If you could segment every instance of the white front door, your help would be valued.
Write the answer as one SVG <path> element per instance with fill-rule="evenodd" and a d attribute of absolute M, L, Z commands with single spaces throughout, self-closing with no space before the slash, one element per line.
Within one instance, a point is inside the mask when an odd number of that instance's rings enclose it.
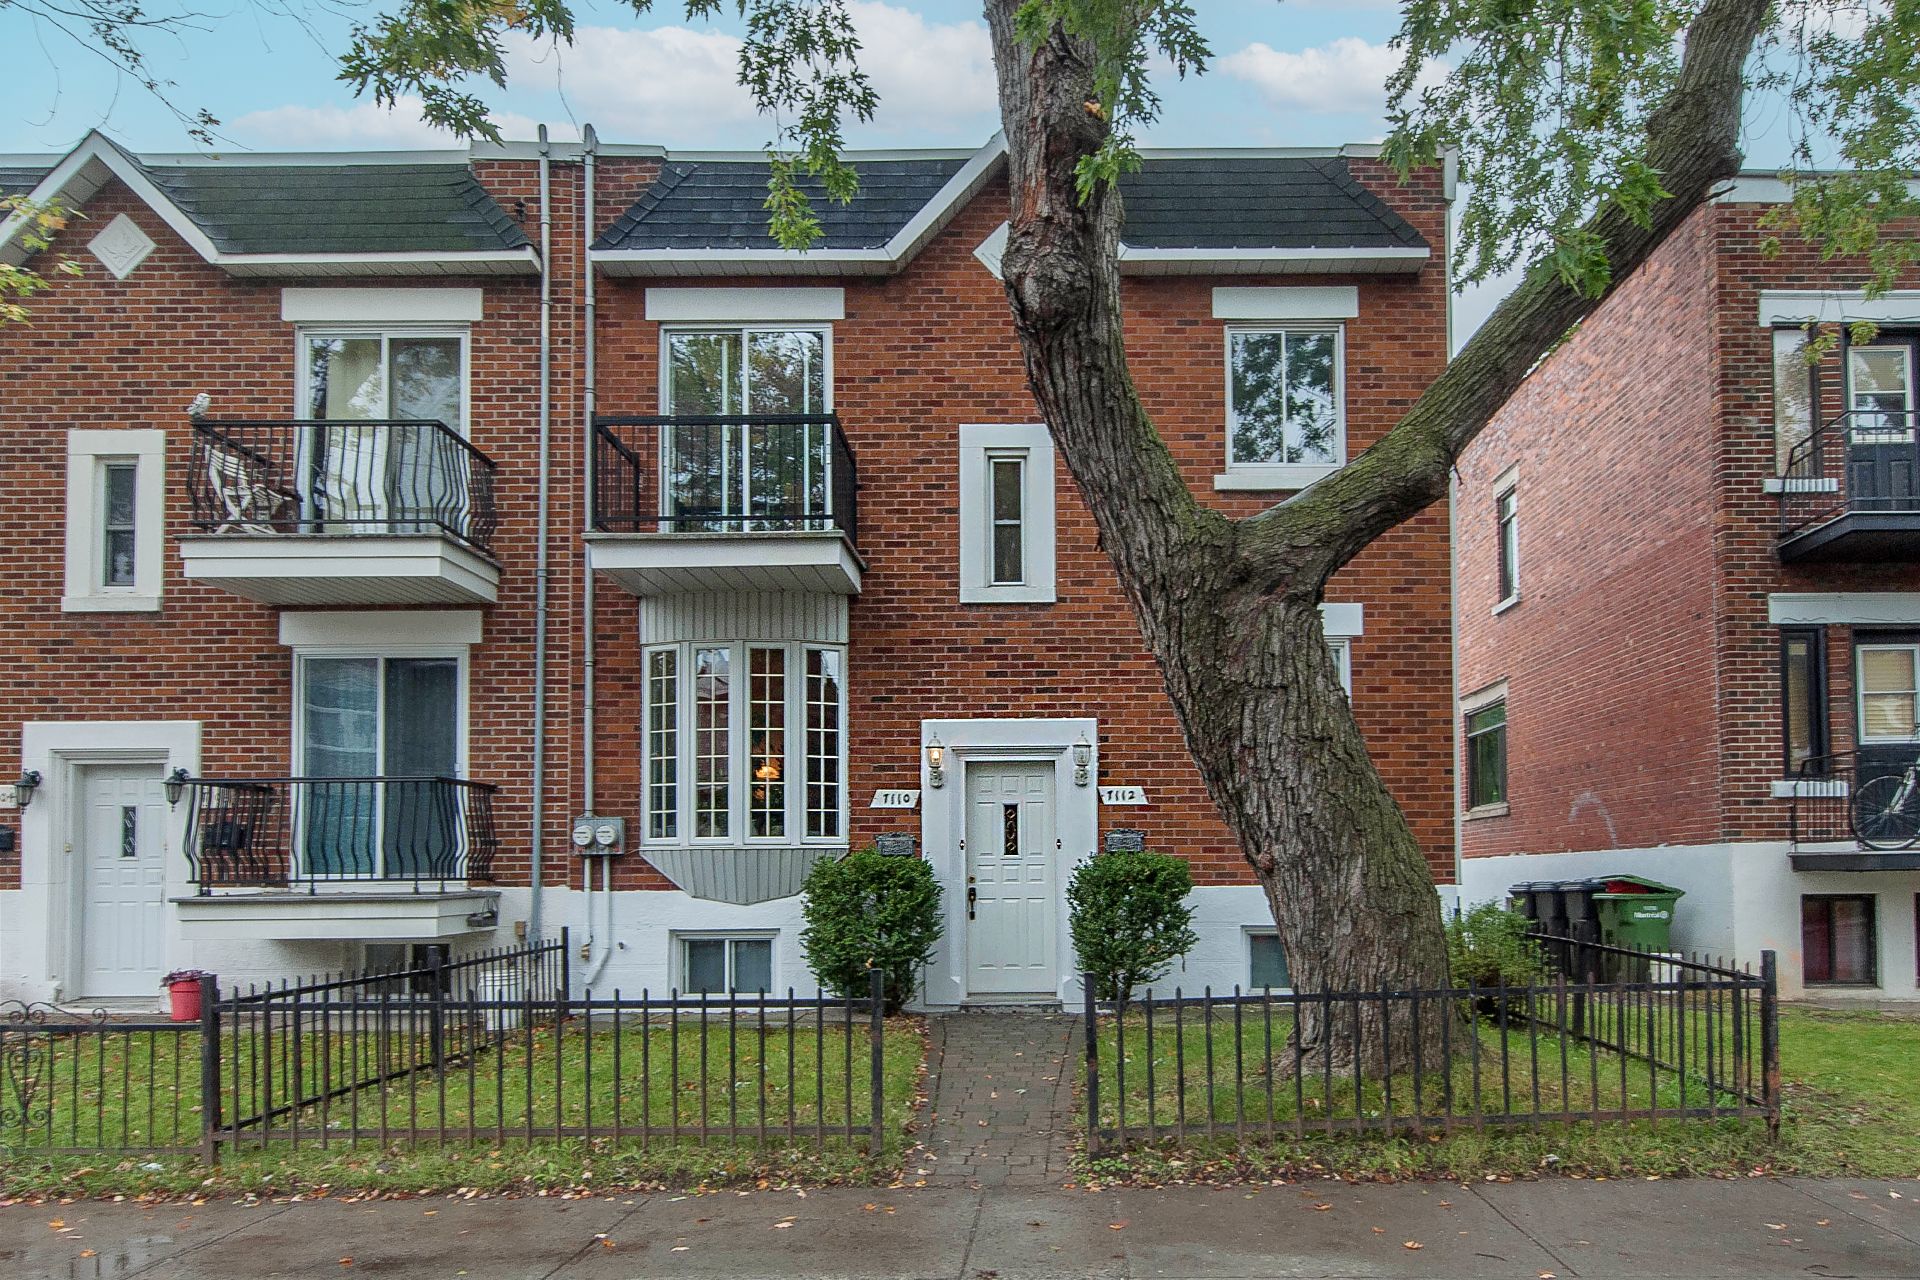
<path fill-rule="evenodd" d="M 1058 842 L 1054 797 L 1054 766 L 1049 763 L 986 763 L 966 766 L 967 944 L 970 995 L 1055 994 L 1058 985 L 1055 970 L 1056 903 L 1052 877 Z"/>
<path fill-rule="evenodd" d="M 166 907 L 163 827 L 167 810 L 163 800 L 160 768 L 149 766 L 95 766 L 81 771 L 81 809 L 74 846 L 80 883 L 76 997 L 157 997 L 164 966 L 163 935 Z"/>

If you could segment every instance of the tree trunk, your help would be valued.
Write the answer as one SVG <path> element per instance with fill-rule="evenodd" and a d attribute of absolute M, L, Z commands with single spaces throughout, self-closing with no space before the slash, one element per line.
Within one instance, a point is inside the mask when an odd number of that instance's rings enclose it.
<path fill-rule="evenodd" d="M 1599 302 L 1536 270 L 1388 436 L 1331 478 L 1253 519 L 1236 522 L 1196 501 L 1136 395 L 1123 351 L 1118 263 L 1119 192 L 1102 183 L 1081 199 L 1077 165 L 1100 148 L 1110 129 L 1096 99 L 1093 46 L 1058 27 L 1032 45 L 1014 31 L 1021 0 L 987 0 L 1009 156 L 1012 215 L 1002 270 L 1032 389 L 1094 520 L 1162 675 L 1200 773 L 1266 891 L 1298 991 L 1431 990 L 1449 985 L 1443 928 L 1432 879 L 1413 835 L 1367 753 L 1325 642 L 1317 607 L 1330 576 L 1381 533 L 1445 497 L 1452 462 L 1551 345 Z M 1766 0 L 1708 0 L 1690 31 L 1678 88 L 1650 125 L 1648 152 L 1673 194 L 1647 227 L 1605 210 L 1590 224 L 1605 235 L 1617 281 L 1630 272 L 1736 167 L 1743 64 L 1766 12 Z M 1299 1032 L 1306 1063 L 1382 1074 L 1414 1059 L 1412 1007 L 1378 1002 L 1333 1012 L 1308 1005 Z M 1441 1062 L 1443 1016 L 1428 1004 L 1418 1025 L 1422 1060 Z"/>

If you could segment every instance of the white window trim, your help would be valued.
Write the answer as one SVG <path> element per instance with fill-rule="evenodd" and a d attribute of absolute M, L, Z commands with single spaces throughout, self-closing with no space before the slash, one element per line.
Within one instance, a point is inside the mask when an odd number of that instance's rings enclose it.
<path fill-rule="evenodd" d="M 383 338 L 383 371 L 386 375 L 387 406 L 385 416 L 391 418 L 392 381 L 389 369 L 385 368 L 387 340 L 396 337 L 443 338 L 458 340 L 461 352 L 460 422 L 444 424 L 466 439 L 471 431 L 472 344 L 470 327 L 443 324 L 361 323 L 349 323 L 304 325 L 295 330 L 295 419 L 309 421 L 311 398 L 311 362 L 309 343 L 314 338 L 363 338 L 377 336 Z"/>
<path fill-rule="evenodd" d="M 847 647 L 843 644 L 788 640 L 692 640 L 642 646 L 641 778 L 640 827 L 642 845 L 655 848 L 849 848 L 850 796 L 847 773 L 849 748 Z M 750 650 L 775 647 L 786 652 L 786 833 L 779 836 L 749 836 Z M 693 652 L 708 649 L 729 650 L 728 729 L 728 835 L 713 837 L 694 837 L 695 745 Z M 807 836 L 806 652 L 810 649 L 831 650 L 839 656 L 839 835 Z M 647 670 L 653 652 L 676 651 L 676 723 L 675 836 L 651 836 L 651 689 Z"/>
<path fill-rule="evenodd" d="M 769 988 L 766 994 L 770 997 L 780 990 L 780 949 L 778 945 L 779 930 L 720 930 L 696 929 L 670 932 L 670 970 L 673 989 L 685 996 L 699 994 L 690 992 L 686 943 L 700 941 L 722 941 L 730 944 L 739 941 L 766 941 L 769 945 Z M 725 991 L 708 993 L 709 999 L 726 999 L 733 996 L 734 962 L 733 951 L 730 945 L 726 951 Z M 751 997 L 754 993 L 740 991 L 739 995 Z"/>
<path fill-rule="evenodd" d="M 1212 314 L 1214 319 L 1259 322 L 1283 322 L 1301 320 L 1326 322 L 1358 319 L 1359 315 L 1358 289 L 1354 286 L 1295 286 L 1291 287 L 1215 287 L 1212 292 Z"/>
<path fill-rule="evenodd" d="M 1214 476 L 1215 491 L 1289 491 L 1302 489 L 1340 470 L 1348 461 L 1345 391 L 1345 348 L 1346 320 L 1323 315 L 1312 317 L 1279 316 L 1228 324 L 1223 330 L 1223 472 Z M 1233 456 L 1232 344 L 1236 334 L 1286 332 L 1323 332 L 1331 330 L 1335 337 L 1334 372 L 1337 460 L 1331 463 L 1276 464 L 1236 462 Z"/>
<path fill-rule="evenodd" d="M 290 287 L 282 289 L 282 321 L 311 326 L 420 325 L 468 324 L 481 321 L 484 314 L 484 290 L 477 288 L 418 288 Z"/>
<path fill-rule="evenodd" d="M 279 644 L 309 650 L 363 649 L 370 646 L 386 651 L 406 647 L 455 647 L 482 643 L 484 611 L 470 610 L 291 611 L 280 614 Z"/>
<path fill-rule="evenodd" d="M 1264 991 L 1268 989 L 1252 985 L 1252 968 L 1253 964 L 1252 943 L 1255 937 L 1272 937 L 1278 939 L 1278 928 L 1270 925 L 1249 925 L 1242 928 L 1243 971 L 1248 975 L 1245 990 L 1249 993 Z M 1291 972 L 1289 967 L 1289 986 L 1270 988 L 1275 993 L 1292 993 L 1294 989 L 1291 983 Z M 1285 954 L 1284 944 L 1281 953 Z"/>
<path fill-rule="evenodd" d="M 1904 744 L 1920 741 L 1920 714 L 1916 715 L 1916 733 L 1912 735 L 1876 735 L 1866 732 L 1866 698 L 1868 693 L 1862 676 L 1864 655 L 1871 651 L 1898 651 L 1912 654 L 1916 680 L 1920 683 L 1920 644 L 1906 643 L 1856 643 L 1854 647 L 1852 675 L 1854 687 L 1854 701 L 1858 742 L 1877 744 Z M 1920 713 L 1920 693 L 1916 693 L 1916 712 Z"/>
<path fill-rule="evenodd" d="M 788 321 L 804 327 L 845 319 L 845 289 L 837 287 L 704 288 L 698 287 L 649 287 L 645 295 L 645 318 L 653 322 L 692 322 L 718 326 Z"/>
<path fill-rule="evenodd" d="M 157 428 L 130 429 L 73 429 L 67 435 L 65 578 L 62 610 L 68 612 L 154 612 L 161 607 L 165 526 L 165 431 Z M 105 464 L 131 461 L 136 466 L 135 497 L 135 578 L 132 586 L 107 586 L 104 581 L 102 484 Z"/>
<path fill-rule="evenodd" d="M 1493 615 L 1498 616 L 1518 604 L 1521 598 L 1521 564 L 1518 513 L 1518 463 L 1497 477 L 1492 487 L 1495 505 L 1496 525 L 1495 564 L 1497 589 L 1500 560 L 1505 554 L 1505 535 L 1504 522 L 1500 520 L 1499 508 L 1504 499 L 1512 496 L 1514 517 L 1514 541 L 1511 568 L 1512 590 L 1497 601 L 1491 609 Z"/>
<path fill-rule="evenodd" d="M 959 596 L 961 603 L 1054 603 L 1057 599 L 1055 466 L 1053 441 L 1045 424 L 1002 424 L 968 423 L 959 427 Z M 990 458 L 1024 453 L 1023 538 L 1024 581 L 1016 584 L 992 583 L 992 529 L 990 491 Z"/>
<path fill-rule="evenodd" d="M 817 332 L 823 337 L 823 405 L 812 411 L 824 415 L 833 413 L 835 372 L 834 328 L 831 323 L 819 320 L 795 321 L 744 322 L 737 320 L 717 320 L 713 321 L 661 324 L 658 336 L 658 412 L 665 416 L 675 412 L 671 404 L 671 362 L 670 339 L 677 334 L 693 333 L 736 332 L 743 336 L 755 332 Z M 749 416 L 743 408 L 739 416 Z"/>

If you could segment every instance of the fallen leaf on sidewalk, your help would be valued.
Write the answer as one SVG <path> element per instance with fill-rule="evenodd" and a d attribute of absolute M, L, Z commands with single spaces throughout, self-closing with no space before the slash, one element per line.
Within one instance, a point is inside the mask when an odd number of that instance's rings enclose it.
<path fill-rule="evenodd" d="M 1311 1208 L 1316 1211 L 1329 1211 L 1332 1207 L 1331 1203 L 1322 1202 L 1311 1205 Z"/>
<path fill-rule="evenodd" d="M 80 1252 L 78 1256 L 82 1258 L 90 1258 L 97 1255 L 97 1251 L 92 1249 L 85 1249 Z"/>
<path fill-rule="evenodd" d="M 1786 1223 L 1764 1223 L 1768 1230 L 1783 1231 L 1787 1229 Z"/>
<path fill-rule="evenodd" d="M 1410 1250 L 1418 1250 L 1424 1248 L 1423 1244 L 1417 1241 L 1410 1240 L 1403 1242 L 1403 1248 Z"/>
<path fill-rule="evenodd" d="M 1823 1218 L 1816 1221 L 1816 1225 L 1822 1227 L 1826 1227 L 1830 1226 L 1830 1219 Z"/>
<path fill-rule="evenodd" d="M 1120 1230 L 1125 1228 L 1128 1224 L 1128 1220 L 1121 1220 L 1108 1223 L 1109 1228 L 1113 1230 Z"/>
<path fill-rule="evenodd" d="M 1557 1280 L 1556 1273 L 1545 1271 L 1537 1273 L 1538 1280 Z"/>
<path fill-rule="evenodd" d="M 675 1252 L 683 1252 L 688 1251 L 689 1247 L 684 1245 L 672 1247 L 670 1251 Z"/>
<path fill-rule="evenodd" d="M 1375 1234 L 1385 1234 L 1385 1229 L 1376 1226 L 1371 1228 L 1371 1232 Z"/>
<path fill-rule="evenodd" d="M 869 1202 L 862 1205 L 863 1211 L 870 1212 L 876 1211 L 878 1207 L 875 1203 Z"/>
<path fill-rule="evenodd" d="M 49 1221 L 48 1225 L 50 1229 L 58 1231 L 66 1229 L 64 1219 L 55 1219 Z"/>
<path fill-rule="evenodd" d="M 350 1267 L 354 1265 L 353 1257 L 343 1257 L 338 1260 L 340 1266 L 345 1267 Z"/>
<path fill-rule="evenodd" d="M 606 1238 L 602 1238 L 600 1242 L 603 1248 L 610 1250 L 616 1248 L 616 1242 L 611 1239 Z"/>

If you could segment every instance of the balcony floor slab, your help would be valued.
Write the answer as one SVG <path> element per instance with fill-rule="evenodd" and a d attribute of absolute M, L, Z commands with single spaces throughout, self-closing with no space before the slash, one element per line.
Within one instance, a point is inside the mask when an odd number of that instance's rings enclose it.
<path fill-rule="evenodd" d="M 783 592 L 859 595 L 864 565 L 843 533 L 827 531 L 773 532 L 594 534 L 586 536 L 589 564 L 638 597 L 692 593 Z"/>
<path fill-rule="evenodd" d="M 233 890 L 171 899 L 181 922 L 183 936 L 189 940 L 397 940 L 422 941 L 458 937 L 497 927 L 500 892 L 454 887 L 409 891 L 326 890 L 311 893 L 294 890 Z"/>
<path fill-rule="evenodd" d="M 185 576 L 269 605 L 490 604 L 497 600 L 501 570 L 492 560 L 452 538 L 434 534 L 264 534 L 236 533 L 189 536 L 178 540 Z"/>

